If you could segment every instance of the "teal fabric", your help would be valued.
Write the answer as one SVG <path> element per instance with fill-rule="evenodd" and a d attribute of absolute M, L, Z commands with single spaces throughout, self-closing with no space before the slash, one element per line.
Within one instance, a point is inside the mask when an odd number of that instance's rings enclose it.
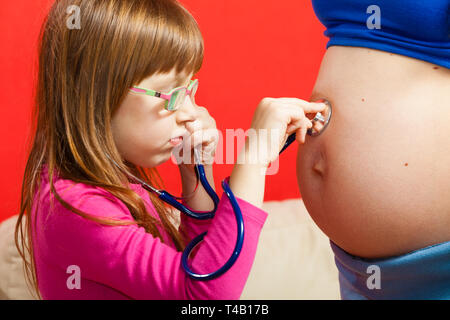
<path fill-rule="evenodd" d="M 445 300 L 450 299 L 450 241 L 437 244 L 413 251 L 403 255 L 380 259 L 366 259 L 351 255 L 330 241 L 332 249 L 335 255 L 335 262 L 339 272 L 340 291 L 342 299 L 383 299 L 387 300 L 396 299 L 410 299 Z"/>

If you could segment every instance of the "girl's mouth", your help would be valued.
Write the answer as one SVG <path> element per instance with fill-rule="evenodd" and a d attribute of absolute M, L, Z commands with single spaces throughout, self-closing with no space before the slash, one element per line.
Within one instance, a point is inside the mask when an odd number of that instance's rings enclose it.
<path fill-rule="evenodd" d="M 176 146 L 182 143 L 183 141 L 183 137 L 181 136 L 173 138 L 170 141 L 170 143 L 174 146 Z"/>

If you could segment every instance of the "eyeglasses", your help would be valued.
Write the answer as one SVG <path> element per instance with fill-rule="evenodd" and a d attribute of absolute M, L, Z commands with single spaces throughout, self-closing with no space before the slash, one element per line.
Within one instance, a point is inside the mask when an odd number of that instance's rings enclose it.
<path fill-rule="evenodd" d="M 167 100 L 165 103 L 164 108 L 169 111 L 176 111 L 184 103 L 186 95 L 188 95 L 193 99 L 197 91 L 199 83 L 197 78 L 196 80 L 191 80 L 188 87 L 178 87 L 173 89 L 168 93 L 163 93 L 148 89 L 137 87 L 130 88 L 131 91 L 139 94 L 143 94 L 160 98 Z"/>

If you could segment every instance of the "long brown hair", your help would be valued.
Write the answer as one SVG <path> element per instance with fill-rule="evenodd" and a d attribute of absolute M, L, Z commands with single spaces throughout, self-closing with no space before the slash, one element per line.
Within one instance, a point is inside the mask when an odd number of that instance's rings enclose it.
<path fill-rule="evenodd" d="M 24 263 L 27 282 L 32 286 L 37 297 L 41 299 L 35 265 L 32 242 L 31 212 L 35 193 L 40 191 L 42 166 L 47 166 L 51 194 L 66 208 L 83 217 L 107 225 L 122 225 L 123 222 L 99 218 L 80 211 L 63 200 L 56 191 L 53 178 L 55 171 L 62 178 L 103 188 L 119 199 L 127 206 L 137 225 L 144 227 L 147 232 L 164 241 L 156 226 L 161 223 L 147 212 L 143 201 L 138 194 L 129 188 L 127 176 L 111 162 L 106 153 L 125 170 L 157 188 L 165 188 L 157 169 L 140 168 L 122 159 L 114 143 L 110 125 L 111 119 L 127 94 L 129 88 L 156 73 L 164 73 L 176 68 L 177 72 L 185 71 L 189 74 L 198 72 L 203 62 L 203 40 L 196 21 L 176 0 L 56 0 L 41 28 L 39 43 L 39 64 L 33 111 L 33 124 L 29 155 L 26 163 L 21 192 L 20 212 L 15 231 L 15 242 Z M 149 193 L 164 228 L 169 234 L 177 249 L 181 251 L 184 247 L 183 237 L 174 226 L 172 212 L 159 198 Z M 69 28 L 67 22 L 70 17 L 68 8 L 75 5 L 79 8 L 80 28 Z"/>

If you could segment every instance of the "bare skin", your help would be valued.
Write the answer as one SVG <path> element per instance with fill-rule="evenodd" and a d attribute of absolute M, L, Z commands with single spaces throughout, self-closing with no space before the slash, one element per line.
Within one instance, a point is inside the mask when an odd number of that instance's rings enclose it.
<path fill-rule="evenodd" d="M 307 137 L 305 144 L 299 146 L 297 162 L 297 176 L 300 189 L 305 205 L 314 221 L 331 240 L 349 253 L 366 258 L 379 258 L 401 254 L 430 245 L 450 240 L 450 124 L 450 70 L 430 63 L 402 56 L 365 48 L 332 46 L 326 51 L 310 101 L 325 98 L 333 104 L 333 117 L 326 131 L 319 137 Z"/>

